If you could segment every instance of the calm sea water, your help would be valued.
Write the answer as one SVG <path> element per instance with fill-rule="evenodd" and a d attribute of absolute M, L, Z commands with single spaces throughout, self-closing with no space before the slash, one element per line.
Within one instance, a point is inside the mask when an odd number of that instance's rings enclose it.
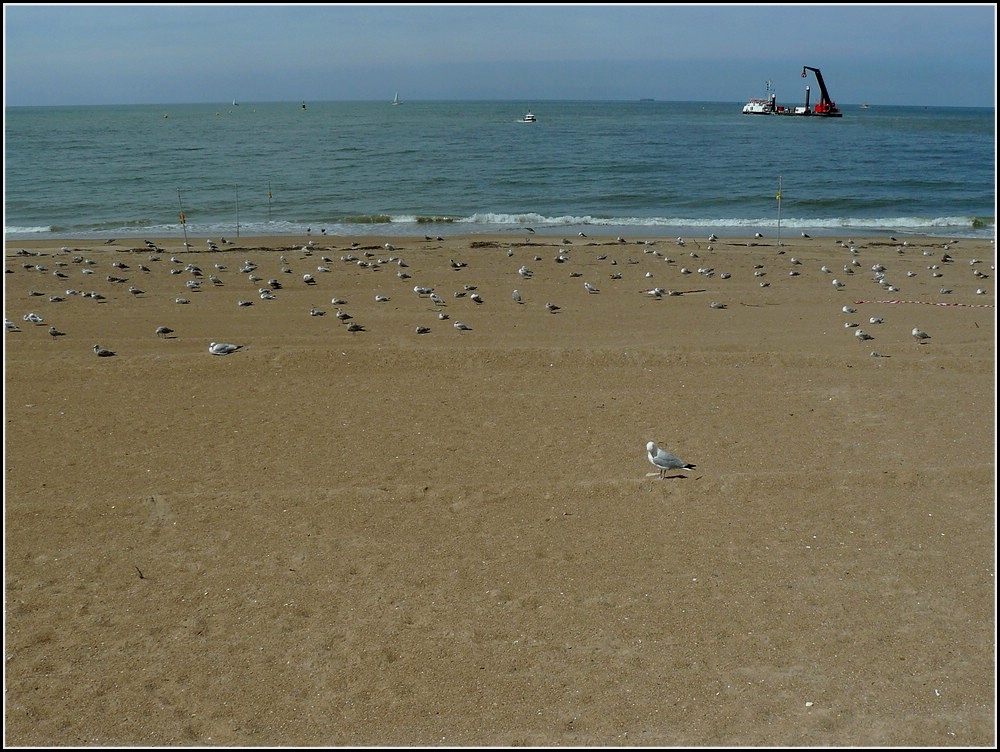
<path fill-rule="evenodd" d="M 191 105 L 7 108 L 5 112 L 5 234 L 7 238 L 180 236 L 361 235 L 414 236 L 503 231 L 566 234 L 577 231 L 650 237 L 713 232 L 720 235 L 882 233 L 995 237 L 996 119 L 992 108 L 844 107 L 843 119 L 742 115 L 742 103 L 624 102 L 531 102 L 537 123 L 518 122 L 530 106 L 507 102 L 404 102 L 398 107 L 387 102 L 333 102 Z"/>

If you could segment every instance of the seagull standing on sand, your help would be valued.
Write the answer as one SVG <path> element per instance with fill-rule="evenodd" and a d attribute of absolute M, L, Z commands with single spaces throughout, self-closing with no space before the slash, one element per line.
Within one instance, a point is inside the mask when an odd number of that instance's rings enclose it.
<path fill-rule="evenodd" d="M 646 446 L 647 457 L 650 463 L 659 470 L 659 479 L 665 478 L 665 473 L 669 470 L 673 470 L 694 469 L 697 465 L 685 462 L 673 454 L 659 448 L 653 441 L 649 441 Z"/>
<path fill-rule="evenodd" d="M 97 344 L 92 347 L 97 356 L 102 357 L 107 357 L 114 356 L 117 354 L 115 352 L 104 348 Z"/>
<path fill-rule="evenodd" d="M 915 340 L 919 343 L 923 343 L 928 339 L 930 339 L 930 335 L 918 328 L 912 328 L 911 334 Z"/>

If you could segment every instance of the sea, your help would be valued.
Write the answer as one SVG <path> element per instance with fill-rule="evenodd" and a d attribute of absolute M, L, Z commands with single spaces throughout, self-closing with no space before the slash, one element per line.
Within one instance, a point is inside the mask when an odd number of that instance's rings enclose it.
<path fill-rule="evenodd" d="M 210 104 L 44 107 L 7 107 L 4 119 L 4 222 L 6 239 L 167 237 L 362 236 L 396 237 L 510 233 L 615 235 L 634 239 L 715 234 L 721 237 L 878 234 L 995 238 L 997 117 L 993 108 L 840 105 L 844 117 L 743 115 L 741 102 L 607 101 L 502 101 L 234 102 Z M 530 110 L 536 122 L 523 122 Z"/>

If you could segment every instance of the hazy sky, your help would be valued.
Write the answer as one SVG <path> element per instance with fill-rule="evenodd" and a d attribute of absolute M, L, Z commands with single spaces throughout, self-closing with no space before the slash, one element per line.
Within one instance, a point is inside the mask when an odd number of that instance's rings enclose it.
<path fill-rule="evenodd" d="M 371 4 L 363 5 L 78 5 L 4 4 L 4 90 L 6 106 L 222 102 L 390 100 L 396 90 L 404 100 L 484 99 L 535 102 L 549 99 L 741 101 L 764 94 L 764 82 L 771 79 L 781 104 L 801 104 L 808 83 L 818 101 L 816 81 L 800 78 L 803 65 L 821 68 L 832 98 L 842 105 L 856 103 L 994 107 L 996 98 L 996 8 L 995 4 L 827 5 L 514 4 L 470 5 Z"/>

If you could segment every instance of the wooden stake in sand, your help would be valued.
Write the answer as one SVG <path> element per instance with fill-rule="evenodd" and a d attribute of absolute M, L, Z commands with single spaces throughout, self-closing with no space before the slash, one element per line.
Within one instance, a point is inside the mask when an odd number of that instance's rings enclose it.
<path fill-rule="evenodd" d="M 189 248 L 188 239 L 186 229 L 186 218 L 181 201 L 180 191 L 178 188 L 177 193 L 180 212 L 179 215 L 179 221 L 182 227 L 184 234 L 185 242 L 184 244 L 185 248 Z"/>
<path fill-rule="evenodd" d="M 780 248 L 781 245 L 780 236 L 780 212 L 782 195 L 781 190 L 782 179 L 779 175 L 779 186 L 778 191 L 776 196 L 777 204 L 777 244 Z"/>

